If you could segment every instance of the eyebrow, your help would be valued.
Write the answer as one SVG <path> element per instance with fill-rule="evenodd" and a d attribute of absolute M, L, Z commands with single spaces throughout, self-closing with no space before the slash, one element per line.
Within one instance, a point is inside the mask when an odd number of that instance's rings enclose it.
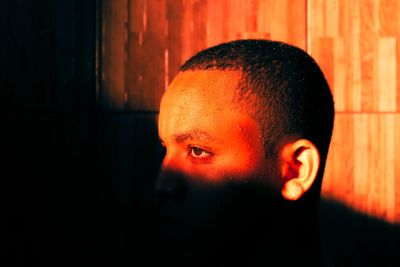
<path fill-rule="evenodd" d="M 212 141 L 213 142 L 222 142 L 219 139 L 214 137 L 207 132 L 202 130 L 197 129 L 193 129 L 193 130 L 187 132 L 175 134 L 173 136 L 174 140 L 178 143 L 181 143 L 188 140 L 198 140 L 206 142 Z"/>

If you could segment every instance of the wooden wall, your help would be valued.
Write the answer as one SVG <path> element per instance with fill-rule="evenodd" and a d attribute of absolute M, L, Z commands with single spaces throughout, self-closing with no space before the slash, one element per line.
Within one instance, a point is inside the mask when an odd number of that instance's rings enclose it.
<path fill-rule="evenodd" d="M 309 1 L 308 50 L 322 66 L 335 97 L 336 115 L 335 131 L 324 185 L 324 196 L 337 199 L 362 212 L 385 219 L 389 222 L 400 222 L 400 156 L 396 153 L 400 148 L 400 84 L 397 80 L 400 75 L 400 70 L 397 66 L 400 59 L 400 26 L 398 16 L 400 9 L 400 1 L 392 0 L 383 1 Z"/>
<path fill-rule="evenodd" d="M 312 55 L 321 66 L 331 87 L 335 101 L 336 116 L 333 136 L 323 186 L 323 203 L 333 203 L 351 211 L 345 220 L 335 216 L 336 209 L 330 209 L 330 204 L 323 205 L 323 230 L 328 232 L 328 239 L 334 243 L 333 249 L 339 262 L 374 264 L 373 259 L 362 257 L 372 248 L 384 250 L 387 266 L 393 266 L 394 253 L 398 239 L 398 227 L 400 223 L 400 156 L 397 152 L 400 148 L 400 84 L 397 80 L 400 75 L 398 65 L 400 58 L 400 0 L 250 0 L 246 1 L 232 0 L 213 1 L 209 0 L 104 0 L 102 8 L 103 16 L 101 54 L 101 81 L 98 98 L 100 108 L 105 111 L 144 112 L 157 113 L 160 97 L 182 63 L 198 50 L 226 41 L 242 38 L 262 38 L 284 41 L 302 48 Z M 390 227 L 381 232 L 372 227 L 374 223 Z M 375 263 L 384 267 L 384 261 L 379 253 Z M 371 239 L 367 238 L 371 231 L 378 234 Z M 339 224 L 342 234 L 336 235 Z M 359 220 L 355 220 L 354 213 L 361 216 Z M 375 242 L 380 237 L 382 242 Z M 346 251 L 353 251 L 352 256 Z M 345 224 L 351 222 L 351 226 Z"/>
<path fill-rule="evenodd" d="M 389 222 L 400 222 L 400 157 L 395 154 L 400 148 L 399 136 L 400 114 L 400 84 L 396 81 L 400 74 L 400 68 L 396 67 L 400 58 L 400 20 L 397 15 L 400 11 L 400 0 L 367 1 L 325 0 L 302 0 L 288 1 L 260 0 L 242 1 L 228 0 L 218 1 L 196 0 L 140 0 L 134 1 L 103 1 L 103 62 L 102 85 L 99 96 L 101 107 L 106 110 L 133 111 L 157 111 L 161 95 L 178 70 L 179 66 L 195 52 L 224 41 L 242 38 L 261 38 L 285 41 L 308 51 L 322 67 L 334 94 L 336 113 L 335 129 L 323 187 L 323 196 L 342 202 L 357 210 L 383 219 Z"/>
<path fill-rule="evenodd" d="M 139 0 L 135 1 L 121 0 L 115 1 L 105 0 L 103 4 L 103 44 L 102 51 L 103 81 L 99 96 L 102 109 L 112 110 L 157 111 L 161 95 L 166 87 L 176 74 L 180 65 L 188 59 L 197 51 L 224 41 L 241 38 L 269 38 L 283 40 L 305 49 L 306 45 L 306 4 L 305 0 L 279 1 L 270 0 L 264 1 L 253 0 L 249 1 L 162 0 Z"/>

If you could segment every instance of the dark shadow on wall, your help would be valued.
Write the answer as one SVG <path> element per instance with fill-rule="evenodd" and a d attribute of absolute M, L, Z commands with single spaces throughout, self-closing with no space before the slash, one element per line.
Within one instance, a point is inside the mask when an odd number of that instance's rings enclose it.
<path fill-rule="evenodd" d="M 365 214 L 359 213 L 340 203 L 323 199 L 321 203 L 321 232 L 324 245 L 331 260 L 337 266 L 400 266 L 400 260 L 398 252 L 400 251 L 400 225 L 387 223 L 386 221 L 374 218 Z"/>
<path fill-rule="evenodd" d="M 95 57 L 96 1 L 64 0 L 6 0 L 0 2 L 0 30 L 2 38 L 0 46 L 0 150 L 2 154 L 0 184 L 0 246 L 4 249 L 0 258 L 0 266 L 90 266 L 93 260 L 93 241 L 95 234 L 91 228 L 96 221 L 96 191 L 94 186 L 96 158 L 95 151 L 96 144 L 95 103 Z"/>
<path fill-rule="evenodd" d="M 96 184 L 98 204 L 97 218 L 100 222 L 97 227 L 95 238 L 96 248 L 94 258 L 99 265 L 106 262 L 111 266 L 122 266 L 136 264 L 147 261 L 149 257 L 155 256 L 148 249 L 151 245 L 154 228 L 154 223 L 151 210 L 153 186 L 161 164 L 163 153 L 158 137 L 157 128 L 157 115 L 149 113 L 100 113 L 98 117 L 98 143 L 97 150 L 98 160 Z"/>
<path fill-rule="evenodd" d="M 0 146 L 3 154 L 0 191 L 2 203 L 1 209 L 2 231 L 0 243 L 5 250 L 0 262 L 0 266 L 104 266 L 123 266 L 127 264 L 137 264 L 146 259 L 146 243 L 151 241 L 148 235 L 153 232 L 147 204 L 160 165 L 162 152 L 159 144 L 155 122 L 155 114 L 113 114 L 99 114 L 94 122 L 92 117 L 84 115 L 38 114 L 13 115 L 9 114 L 0 115 L 2 130 L 0 134 Z"/>

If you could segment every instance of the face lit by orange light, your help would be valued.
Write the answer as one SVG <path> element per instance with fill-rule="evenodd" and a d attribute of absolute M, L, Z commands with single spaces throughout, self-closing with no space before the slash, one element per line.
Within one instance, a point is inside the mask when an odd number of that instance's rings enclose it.
<path fill-rule="evenodd" d="M 192 71 L 181 73 L 177 76 L 162 98 L 159 119 L 159 135 L 166 149 L 166 155 L 163 162 L 163 168 L 183 173 L 190 177 L 197 177 L 208 182 L 222 182 L 226 179 L 254 176 L 262 176 L 266 167 L 260 131 L 257 122 L 242 112 L 238 111 L 237 105 L 233 103 L 234 94 L 241 76 L 240 72 L 230 71 Z"/>
<path fill-rule="evenodd" d="M 198 249 L 202 259 L 207 252 L 228 250 L 227 240 L 239 250 L 242 246 L 241 242 L 247 235 L 251 237 L 259 233 L 257 229 L 264 228 L 268 229 L 266 222 L 271 223 L 275 218 L 274 211 L 267 206 L 276 207 L 273 202 L 277 195 L 271 196 L 271 185 L 275 179 L 271 162 L 265 158 L 260 129 L 257 122 L 239 109 L 237 104 L 233 101 L 241 75 L 239 71 L 220 71 L 189 71 L 179 73 L 165 93 L 161 101 L 158 126 L 160 139 L 166 150 L 157 186 L 163 201 L 161 211 L 165 239 L 170 239 L 190 254 Z M 179 257 L 185 257 L 179 252 Z"/>

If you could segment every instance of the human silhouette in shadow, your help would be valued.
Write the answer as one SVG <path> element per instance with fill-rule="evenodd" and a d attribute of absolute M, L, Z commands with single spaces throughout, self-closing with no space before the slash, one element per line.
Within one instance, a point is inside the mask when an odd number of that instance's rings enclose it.
<path fill-rule="evenodd" d="M 334 110 L 332 95 L 322 72 L 313 59 L 301 49 L 279 42 L 260 40 L 239 40 L 215 46 L 200 52 L 187 61 L 164 94 L 160 106 L 158 125 L 159 137 L 166 150 L 159 176 L 155 184 L 157 200 L 157 237 L 155 241 L 157 253 L 153 263 L 164 266 L 330 266 L 329 260 L 324 256 L 320 241 L 318 214 L 322 179 L 333 126 Z"/>

